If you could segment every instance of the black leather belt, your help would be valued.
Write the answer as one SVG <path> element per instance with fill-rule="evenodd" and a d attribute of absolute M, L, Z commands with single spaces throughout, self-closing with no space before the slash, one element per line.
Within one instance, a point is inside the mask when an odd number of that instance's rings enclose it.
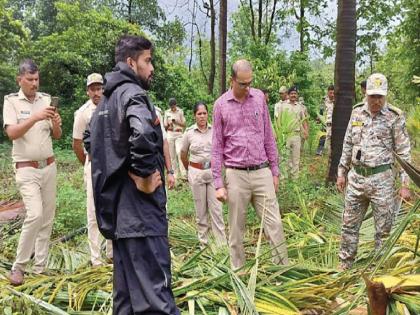
<path fill-rule="evenodd" d="M 257 170 L 268 167 L 269 166 L 269 162 L 264 162 L 264 163 L 257 165 L 249 166 L 245 167 L 233 166 L 225 165 L 226 168 L 229 168 L 239 170 L 245 170 L 250 171 Z"/>

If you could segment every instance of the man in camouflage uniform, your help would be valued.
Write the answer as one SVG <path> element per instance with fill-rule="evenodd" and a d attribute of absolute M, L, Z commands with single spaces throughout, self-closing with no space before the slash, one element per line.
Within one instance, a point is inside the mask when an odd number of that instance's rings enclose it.
<path fill-rule="evenodd" d="M 394 161 L 393 151 L 406 161 L 410 162 L 410 143 L 405 124 L 405 119 L 401 110 L 392 106 L 386 102 L 387 88 L 387 80 L 383 74 L 375 73 L 370 76 L 367 81 L 367 101 L 356 105 L 352 113 L 346 133 L 344 141 L 342 154 L 338 169 L 337 186 L 340 191 L 344 190 L 347 176 L 347 186 L 345 194 L 345 206 L 343 217 L 341 244 L 339 255 L 342 269 L 347 269 L 351 267 L 356 257 L 360 227 L 369 204 L 371 202 L 375 224 L 375 248 L 379 249 L 382 244 L 382 239 L 389 234 L 393 222 L 395 207 L 395 181 L 392 168 Z M 400 173 L 402 186 L 399 192 L 402 199 L 410 199 L 408 187 L 409 178 L 402 169 Z"/>
<path fill-rule="evenodd" d="M 320 108 L 319 116 L 325 126 L 323 130 L 326 130 L 326 135 L 322 136 L 319 141 L 319 145 L 317 151 L 317 155 L 321 155 L 326 145 L 329 151 L 330 149 L 331 137 L 332 121 L 332 117 L 334 105 L 334 85 L 330 85 L 328 88 L 327 95 L 324 99 L 324 101 Z"/>

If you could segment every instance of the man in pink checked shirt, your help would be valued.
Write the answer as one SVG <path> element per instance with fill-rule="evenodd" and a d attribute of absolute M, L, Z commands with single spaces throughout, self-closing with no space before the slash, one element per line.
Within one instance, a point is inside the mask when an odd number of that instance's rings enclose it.
<path fill-rule="evenodd" d="M 211 165 L 216 189 L 216 196 L 220 201 L 228 203 L 229 213 L 228 221 L 229 227 L 229 243 L 232 268 L 241 268 L 246 262 L 243 240 L 245 229 L 247 207 L 250 201 L 260 218 L 265 210 L 264 229 L 265 233 L 273 248 L 273 262 L 277 264 L 288 264 L 287 249 L 276 194 L 279 180 L 278 155 L 275 139 L 273 133 L 267 105 L 262 91 L 250 87 L 253 78 L 252 65 L 246 60 L 238 60 L 233 64 L 231 72 L 231 89 L 218 98 L 215 103 L 213 111 L 213 140 Z M 222 177 L 222 165 L 226 170 L 226 179 L 224 184 Z"/>

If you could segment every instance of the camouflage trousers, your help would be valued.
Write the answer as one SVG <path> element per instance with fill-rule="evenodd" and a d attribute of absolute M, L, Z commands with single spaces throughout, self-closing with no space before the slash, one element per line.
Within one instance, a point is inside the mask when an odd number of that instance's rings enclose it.
<path fill-rule="evenodd" d="M 345 198 L 345 208 L 343 214 L 343 219 L 341 237 L 341 243 L 339 255 L 341 263 L 347 267 L 351 267 L 355 259 L 357 252 L 359 237 L 359 231 L 368 207 L 371 203 L 375 225 L 375 247 L 377 250 L 381 247 L 383 240 L 389 233 L 393 224 L 395 204 L 395 184 L 393 171 L 391 169 L 383 172 L 366 177 L 359 175 L 352 168 L 348 175 L 348 181 Z"/>

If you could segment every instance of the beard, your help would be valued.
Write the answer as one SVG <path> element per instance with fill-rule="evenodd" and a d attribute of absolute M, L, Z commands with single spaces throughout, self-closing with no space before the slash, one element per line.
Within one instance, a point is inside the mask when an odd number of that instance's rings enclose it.
<path fill-rule="evenodd" d="M 146 90 L 149 90 L 151 86 L 153 77 L 151 74 L 148 78 L 145 78 L 140 76 L 138 77 L 142 87 Z"/>

